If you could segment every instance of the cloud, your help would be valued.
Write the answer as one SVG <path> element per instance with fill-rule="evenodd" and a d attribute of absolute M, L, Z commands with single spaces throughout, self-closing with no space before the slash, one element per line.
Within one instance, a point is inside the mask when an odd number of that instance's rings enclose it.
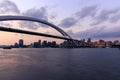
<path fill-rule="evenodd" d="M 15 3 L 8 0 L 2 0 L 4 1 L 0 2 L 0 14 L 5 14 L 3 15 L 8 14 L 12 14 L 10 15 L 15 14 L 19 14 L 20 12 Z"/>
<path fill-rule="evenodd" d="M 94 17 L 96 14 L 97 10 L 97 6 L 95 5 L 91 6 L 87 6 L 83 8 L 82 9 L 82 10 L 75 13 L 75 16 L 81 19 L 85 18 L 89 16 Z"/>
<path fill-rule="evenodd" d="M 120 37 L 120 31 L 119 27 L 116 27 L 116 29 L 112 29 L 111 31 L 111 29 L 109 30 L 108 31 L 107 26 L 101 26 L 97 27 L 94 27 L 90 29 L 87 29 L 87 30 L 75 33 L 74 34 L 72 30 L 67 31 L 69 32 L 66 32 L 74 38 L 82 38 L 80 39 L 85 38 L 116 38 Z"/>
<path fill-rule="evenodd" d="M 47 13 L 47 11 L 45 7 L 41 7 L 40 9 L 34 9 L 36 8 L 30 9 L 22 13 L 22 15 L 32 17 L 41 19 L 46 20 L 48 20 Z"/>
<path fill-rule="evenodd" d="M 20 11 L 15 3 L 9 0 L 4 0 L 0 2 L 0 15 L 20 15 L 25 16 L 32 17 L 44 20 L 48 21 L 48 17 L 47 8 L 46 7 L 42 7 L 38 9 L 35 8 L 29 9 L 24 12 L 20 12 Z M 40 26 L 43 27 L 47 27 L 47 25 L 35 23 L 36 22 L 24 21 L 22 21 L 17 24 L 20 24 L 20 27 L 24 28 L 22 27 L 26 27 L 30 29 L 34 29 L 34 30 L 39 28 Z M 4 23 L 0 23 L 3 25 L 4 24 L 7 24 L 3 22 Z M 8 24 L 10 24 L 9 22 Z"/>
<path fill-rule="evenodd" d="M 34 9 L 30 9 L 22 13 L 23 16 L 27 16 L 36 18 L 48 21 L 48 16 L 46 7 L 42 7 L 38 9 L 32 8 Z M 32 22 L 24 21 L 26 22 L 20 22 L 21 27 L 26 27 L 30 29 L 34 29 L 34 30 L 39 28 L 40 27 L 46 27 L 46 25 L 42 24 L 40 24 Z"/>
<path fill-rule="evenodd" d="M 114 38 L 112 37 L 116 38 L 120 37 L 120 29 L 119 31 L 107 32 L 102 33 L 101 35 L 97 35 L 96 38 L 102 37 L 103 38 L 112 38 L 110 37 Z"/>
<path fill-rule="evenodd" d="M 79 20 L 83 21 L 85 18 L 89 18 L 89 16 L 92 22 L 92 23 L 88 25 L 92 26 L 96 26 L 106 21 L 115 22 L 119 20 L 120 19 L 120 15 L 118 14 L 120 10 L 119 9 L 105 10 L 107 9 L 102 10 L 98 10 L 98 6 L 94 5 L 90 6 L 83 7 L 80 11 L 79 11 L 73 14 L 75 15 L 71 17 L 68 17 L 62 20 L 59 25 L 60 26 L 64 28 L 70 28 L 71 26 L 75 26 L 76 24 Z M 119 15 L 116 15 L 117 14 Z M 82 22 L 81 23 L 82 25 Z"/>
<path fill-rule="evenodd" d="M 95 6 L 87 6 L 83 8 L 79 11 L 75 13 L 73 17 L 69 17 L 64 19 L 60 22 L 59 26 L 66 28 L 68 28 L 75 25 L 78 21 L 90 16 L 90 17 L 94 17 L 96 15 L 97 7 L 98 6 L 93 5 Z"/>
<path fill-rule="evenodd" d="M 115 15 L 114 15 L 110 18 L 110 22 L 115 23 L 119 21 L 120 19 L 120 13 L 119 13 Z"/>
<path fill-rule="evenodd" d="M 65 27 L 63 28 L 68 28 L 74 25 L 75 25 L 75 24 L 77 21 L 75 18 L 71 17 L 67 18 L 66 18 L 61 21 L 60 26 Z"/>
<path fill-rule="evenodd" d="M 60 23 L 58 25 L 64 28 L 70 28 L 72 26 L 76 26 L 76 22 L 77 24 L 79 20 L 80 21 L 82 22 L 78 24 L 82 24 L 84 27 L 84 25 L 88 24 L 89 29 L 85 28 L 87 29 L 84 31 L 78 32 L 72 31 L 73 28 L 66 32 L 69 34 L 73 37 L 76 38 L 76 37 L 85 38 L 101 38 L 102 36 L 102 38 L 106 37 L 104 38 L 111 37 L 120 37 L 120 31 L 118 26 L 117 29 L 113 30 L 111 29 L 109 30 L 107 26 L 108 25 L 102 26 L 101 22 L 102 24 L 103 22 L 107 23 L 109 21 L 113 23 L 114 23 L 120 20 L 120 14 L 119 16 L 120 11 L 119 9 L 109 10 L 98 10 L 98 6 L 94 5 L 91 6 L 86 6 L 82 8 L 80 8 L 82 9 L 78 11 L 74 13 L 73 12 L 73 16 L 67 17 L 60 21 Z M 49 20 L 56 18 L 57 17 L 53 14 L 54 15 L 49 15 L 48 12 L 48 8 L 44 7 L 39 8 L 35 8 L 29 9 L 23 12 L 20 12 L 20 11 L 15 3 L 11 1 L 7 0 L 2 0 L 4 1 L 0 2 L 0 14 L 3 15 L 3 14 L 6 15 L 20 15 L 32 17 L 48 21 Z M 22 28 L 26 27 L 30 29 L 35 30 L 39 28 L 39 27 L 43 27 L 46 28 L 46 25 L 37 23 L 36 22 L 24 21 L 23 23 L 23 21 L 18 24 L 20 24 Z M 89 22 L 85 21 L 87 19 L 89 19 L 89 17 L 92 22 L 93 23 L 89 25 Z M 3 24 L 5 25 L 8 26 L 12 26 L 8 24 L 10 23 L 6 23 L 6 24 Z M 84 20 L 86 24 L 83 24 L 83 20 Z M 3 25 L 1 22 L 0 24 L 2 24 Z M 81 27 L 82 29 L 82 26 Z"/>
<path fill-rule="evenodd" d="M 84 38 L 90 38 L 88 37 L 92 38 L 97 37 L 95 36 L 99 35 L 105 31 L 103 30 L 107 27 L 105 26 L 101 26 L 99 27 L 95 27 L 88 29 L 84 31 L 78 32 L 74 34 L 76 38 L 77 37 Z"/>
<path fill-rule="evenodd" d="M 15 3 L 8 0 L 4 0 L 0 1 L 0 15 L 19 15 L 20 13 L 20 11 Z M 13 25 L 9 22 L 11 21 L 8 22 L 5 22 L 1 21 L 0 24 L 0 25 L 5 26 L 11 27 Z"/>
<path fill-rule="evenodd" d="M 72 30 L 68 30 L 67 33 L 70 35 L 74 35 L 73 31 Z"/>
<path fill-rule="evenodd" d="M 108 20 L 109 20 L 111 15 L 116 13 L 119 12 L 119 9 L 115 9 L 113 10 L 102 10 L 99 15 L 93 18 L 94 22 L 90 25 L 99 25 L 99 24 L 104 22 Z"/>

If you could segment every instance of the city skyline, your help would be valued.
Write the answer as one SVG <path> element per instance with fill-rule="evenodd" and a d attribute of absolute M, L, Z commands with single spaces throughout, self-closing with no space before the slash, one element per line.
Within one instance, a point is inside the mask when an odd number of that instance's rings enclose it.
<path fill-rule="evenodd" d="M 60 43 L 58 43 L 55 41 L 40 40 L 33 42 L 32 42 L 29 44 L 25 44 L 25 43 L 24 39 L 20 39 L 17 41 L 13 43 L 15 44 L 6 45 L 2 44 L 1 43 L 0 48 L 6 49 L 7 47 L 8 49 L 11 48 L 9 49 L 14 48 L 120 48 L 120 41 L 119 40 L 109 41 L 104 40 L 100 39 L 101 40 L 94 41 L 90 38 L 86 39 L 76 40 L 74 40 L 76 44 L 77 42 L 77 46 L 73 43 L 74 42 L 70 40 L 66 40 Z"/>
<path fill-rule="evenodd" d="M 70 0 L 72 1 L 65 0 L 67 1 L 62 0 L 58 1 L 54 0 L 48 1 L 50 0 L 24 0 L 0 0 L 0 15 L 15 15 L 28 16 L 37 18 L 45 20 L 56 25 L 64 30 L 75 39 L 81 39 L 85 38 L 86 39 L 90 37 L 91 38 L 95 40 L 103 39 L 108 40 L 120 40 L 120 33 L 119 29 L 120 27 L 119 25 L 120 19 L 119 15 L 120 11 L 120 4 L 119 6 L 120 1 L 116 0 L 112 1 L 113 0 L 105 0 L 107 1 L 101 0 Z M 7 27 L 11 27 L 15 28 L 22 29 L 39 32 L 47 33 L 51 34 L 60 35 L 58 32 L 52 29 L 47 27 L 47 26 L 36 23 L 31 22 L 17 21 L 10 21 L 6 22 L 0 22 L 0 25 Z M 0 35 L 1 39 L 0 40 L 0 44 L 10 44 L 14 43 L 17 39 L 21 38 L 25 39 L 26 43 L 28 44 L 33 41 L 35 41 L 39 39 L 47 40 L 47 39 L 51 41 L 53 40 L 52 38 L 40 37 L 22 34 L 11 33 L 3 32 L 0 31 Z M 57 40 L 58 43 L 62 42 L 61 40 Z M 26 4 L 29 2 L 30 5 Z M 105 4 L 108 2 L 109 2 L 109 4 Z M 112 4 L 116 4 L 117 5 L 112 5 Z M 63 9 L 64 7 L 64 11 Z"/>

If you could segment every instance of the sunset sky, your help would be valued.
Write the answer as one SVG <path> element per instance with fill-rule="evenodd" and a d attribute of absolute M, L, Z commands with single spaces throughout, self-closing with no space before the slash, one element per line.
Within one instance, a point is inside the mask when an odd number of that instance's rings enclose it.
<path fill-rule="evenodd" d="M 15 15 L 28 16 L 45 20 L 56 25 L 61 28 L 70 35 L 74 38 L 79 39 L 85 38 L 85 39 L 89 38 L 96 39 L 115 40 L 116 39 L 120 40 L 120 0 L 0 0 L 0 15 Z M 35 22 L 13 21 L 6 21 L 4 22 L 0 22 L 0 25 L 6 27 L 11 27 L 15 28 L 22 29 L 39 32 L 47 33 L 56 35 L 60 35 L 57 31 L 53 29 L 42 24 L 34 23 Z M 28 44 L 31 42 L 39 40 L 37 39 L 45 40 L 49 39 L 50 40 L 55 40 L 44 37 L 40 37 L 27 35 L 13 33 L 3 32 L 0 31 L 0 45 L 3 44 L 13 44 L 22 38 L 24 39 L 26 44 Z"/>

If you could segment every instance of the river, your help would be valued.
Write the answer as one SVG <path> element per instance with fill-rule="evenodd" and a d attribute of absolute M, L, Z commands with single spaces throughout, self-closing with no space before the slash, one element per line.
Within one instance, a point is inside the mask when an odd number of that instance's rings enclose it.
<path fill-rule="evenodd" d="M 0 80 L 120 80 L 120 50 L 116 48 L 83 48 L 73 49 L 49 48 L 27 48 L 19 49 L 21 48 L 17 49 L 0 49 Z"/>

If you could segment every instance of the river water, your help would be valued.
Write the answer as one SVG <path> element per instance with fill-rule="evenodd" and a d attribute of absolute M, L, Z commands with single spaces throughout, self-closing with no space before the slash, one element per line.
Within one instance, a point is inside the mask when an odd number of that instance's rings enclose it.
<path fill-rule="evenodd" d="M 0 49 L 0 80 L 120 80 L 120 50 L 116 48 L 96 48 L 91 49 L 87 48 L 77 49 L 62 49 L 46 48 L 40 49 L 29 48 L 25 49 L 13 49 L 9 50 L 5 49 Z"/>

